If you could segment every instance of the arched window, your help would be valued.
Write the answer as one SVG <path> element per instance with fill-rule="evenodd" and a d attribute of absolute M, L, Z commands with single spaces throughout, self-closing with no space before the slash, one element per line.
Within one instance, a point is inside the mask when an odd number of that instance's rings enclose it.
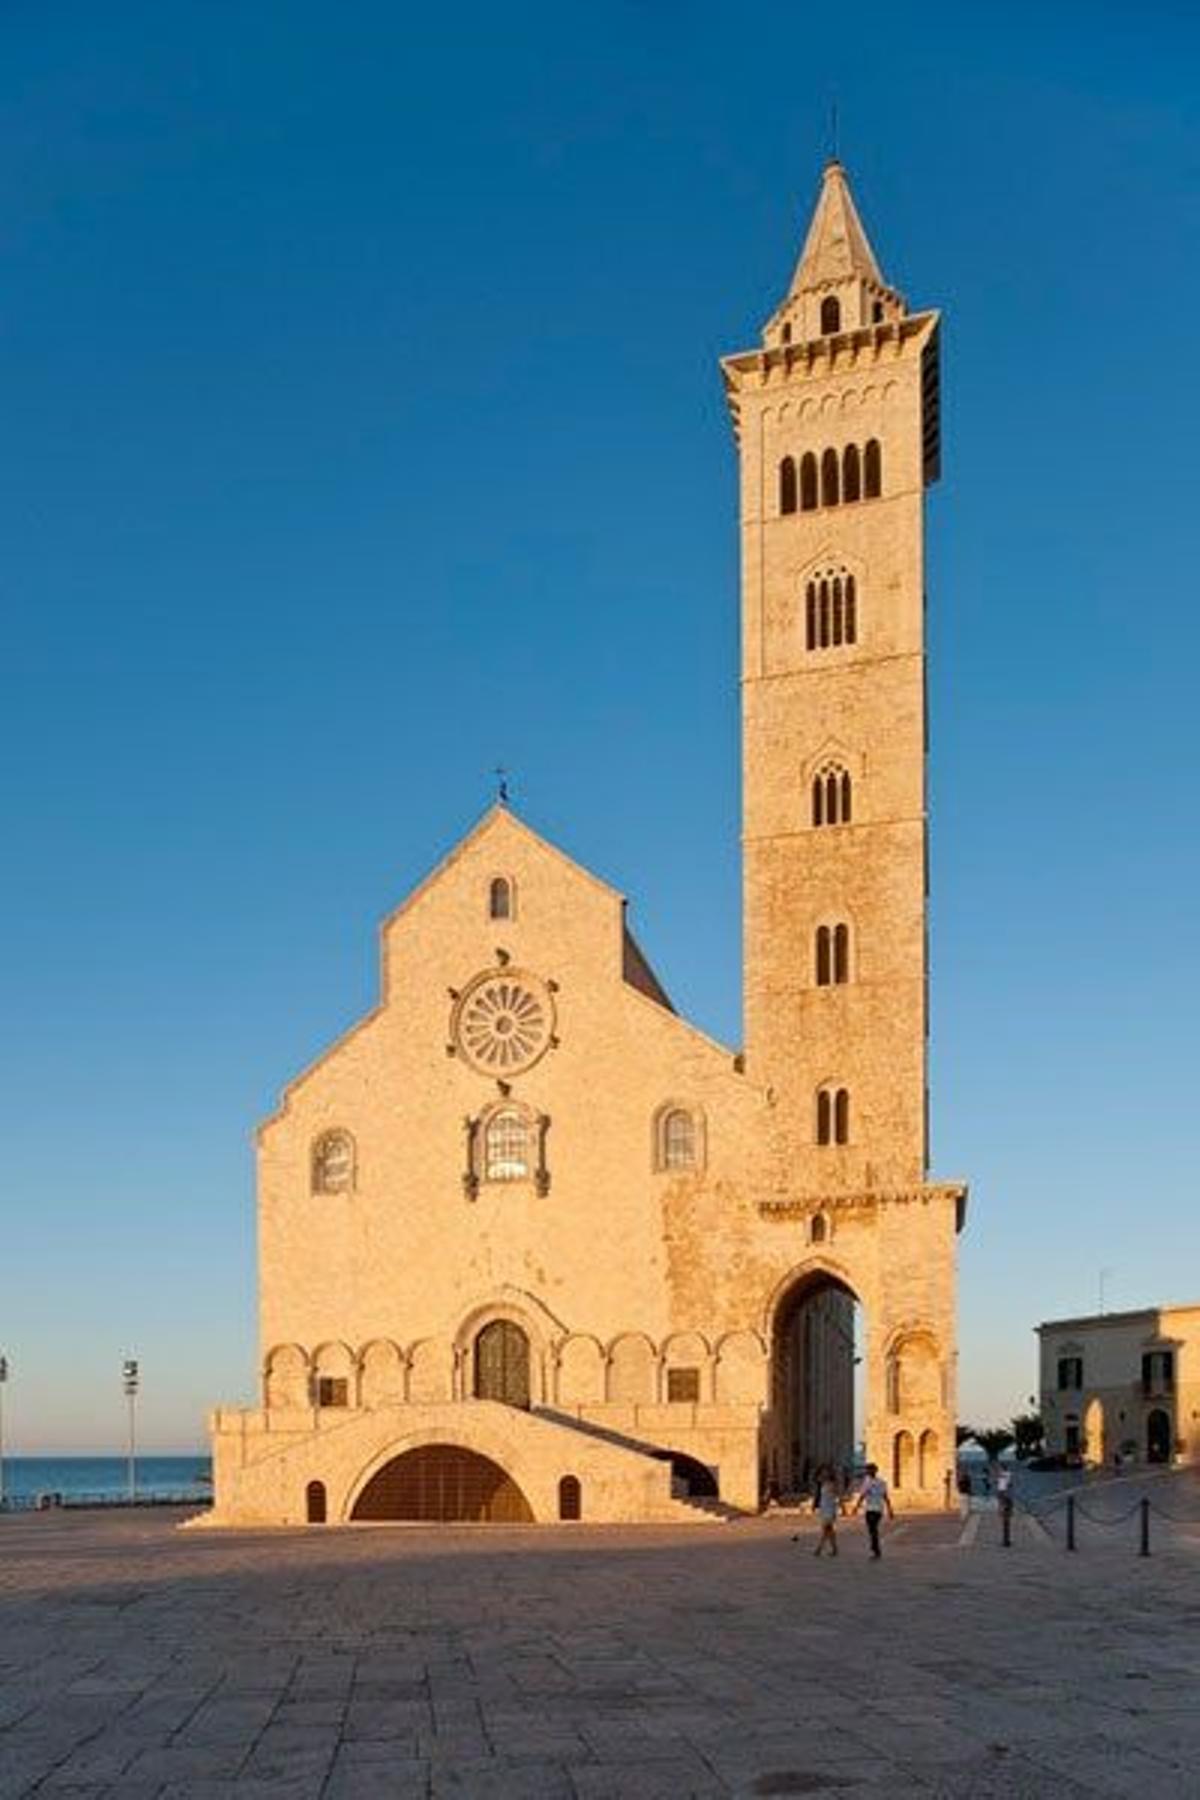
<path fill-rule="evenodd" d="M 864 498 L 880 497 L 882 489 L 882 464 L 881 447 L 878 440 L 872 439 L 866 443 L 864 454 Z"/>
<path fill-rule="evenodd" d="M 809 451 L 801 458 L 800 473 L 800 507 L 802 511 L 815 510 L 818 505 L 818 472 L 815 454 Z"/>
<path fill-rule="evenodd" d="M 355 1157 L 354 1140 L 347 1131 L 336 1129 L 323 1133 L 313 1144 L 311 1163 L 311 1192 L 318 1194 L 334 1194 L 352 1191 L 355 1183 Z"/>
<path fill-rule="evenodd" d="M 490 1116 L 484 1129 L 483 1179 L 490 1181 L 522 1180 L 531 1174 L 531 1149 L 529 1124 L 523 1113 L 514 1107 L 500 1108 Z"/>
<path fill-rule="evenodd" d="M 836 506 L 839 502 L 839 461 L 836 449 L 829 448 L 823 453 L 821 465 L 821 498 L 823 506 Z"/>
<path fill-rule="evenodd" d="M 818 1090 L 816 1098 L 816 1140 L 819 1146 L 844 1145 L 849 1142 L 849 1094 L 847 1088 L 826 1086 Z"/>
<path fill-rule="evenodd" d="M 572 1475 L 566 1475 L 559 1480 L 558 1488 L 559 1520 L 564 1521 L 579 1521 L 582 1515 L 582 1498 L 580 1479 Z"/>
<path fill-rule="evenodd" d="M 685 1110 L 676 1108 L 667 1112 L 662 1123 L 662 1166 L 667 1169 L 689 1169 L 695 1166 L 695 1125 L 692 1115 Z"/>
<path fill-rule="evenodd" d="M 843 566 L 837 565 L 817 570 L 807 582 L 805 592 L 805 630 L 806 646 L 809 651 L 853 645 L 857 639 L 857 595 L 855 577 Z"/>
<path fill-rule="evenodd" d="M 815 979 L 818 986 L 846 984 L 849 979 L 849 930 L 847 924 L 839 923 L 835 925 L 822 925 L 817 928 L 815 939 Z"/>
<path fill-rule="evenodd" d="M 843 498 L 846 503 L 857 502 L 861 497 L 861 462 L 859 449 L 854 443 L 845 447 L 843 455 Z"/>
<path fill-rule="evenodd" d="M 852 787 L 850 773 L 839 763 L 831 761 L 822 765 L 812 779 L 812 824 L 817 827 L 850 823 L 852 814 Z"/>
<path fill-rule="evenodd" d="M 836 296 L 828 296 L 822 300 L 820 310 L 820 330 L 823 335 L 834 334 L 840 330 L 841 323 L 840 302 Z"/>
<path fill-rule="evenodd" d="M 511 919 L 514 915 L 512 883 L 504 877 L 494 877 L 490 883 L 488 894 L 488 915 L 490 919 L 499 921 Z"/>
<path fill-rule="evenodd" d="M 816 1214 L 812 1219 L 810 1227 L 810 1242 L 815 1244 L 825 1242 L 827 1238 L 827 1222 L 823 1214 Z"/>
<path fill-rule="evenodd" d="M 795 460 L 790 455 L 781 461 L 779 468 L 779 509 L 781 514 L 791 514 L 797 510 L 797 474 Z"/>
<path fill-rule="evenodd" d="M 306 1522 L 310 1524 L 324 1524 L 327 1519 L 327 1502 L 325 1484 L 315 1480 L 308 1483 L 306 1487 Z"/>

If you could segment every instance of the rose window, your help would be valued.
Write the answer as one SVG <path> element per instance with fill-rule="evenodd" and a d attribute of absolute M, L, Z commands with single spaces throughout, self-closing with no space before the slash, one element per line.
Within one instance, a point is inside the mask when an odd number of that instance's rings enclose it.
<path fill-rule="evenodd" d="M 553 1031 L 553 1010 L 549 993 L 534 976 L 504 971 L 479 977 L 458 1000 L 452 1030 L 455 1047 L 479 1071 L 500 1076 L 521 1071 L 536 1062 L 548 1046 Z"/>

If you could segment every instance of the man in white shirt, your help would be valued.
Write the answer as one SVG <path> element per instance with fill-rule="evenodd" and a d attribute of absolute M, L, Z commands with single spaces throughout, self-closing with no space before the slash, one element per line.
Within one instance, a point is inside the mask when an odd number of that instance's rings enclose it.
<path fill-rule="evenodd" d="M 895 1518 L 887 1483 L 878 1473 L 877 1465 L 868 1462 L 855 1504 L 854 1512 L 863 1511 L 868 1532 L 872 1559 L 881 1558 L 880 1531 L 881 1520 L 885 1511 L 890 1520 Z"/>

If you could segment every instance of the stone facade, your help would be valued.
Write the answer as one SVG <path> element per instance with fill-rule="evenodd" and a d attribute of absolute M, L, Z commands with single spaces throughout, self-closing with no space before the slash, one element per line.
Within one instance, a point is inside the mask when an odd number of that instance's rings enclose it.
<path fill-rule="evenodd" d="M 1093 1467 L 1200 1460 L 1200 1304 L 1093 1315 L 1045 1322 L 1038 1327 L 1041 1405 L 1048 1454 L 1071 1456 Z"/>
<path fill-rule="evenodd" d="M 948 1504 L 955 1424 L 955 1245 L 966 1189 L 927 1179 L 923 490 L 937 474 L 937 315 L 910 314 L 879 274 L 839 165 L 830 164 L 794 283 L 756 349 L 723 364 L 742 457 L 746 1045 L 735 1054 L 680 1019 L 628 930 L 623 898 L 497 806 L 383 926 L 380 1005 L 293 1083 L 259 1135 L 262 1407 L 215 1413 L 216 1523 L 400 1517 L 670 1518 L 722 1504 L 748 1510 L 807 1481 L 816 1461 L 853 1456 L 856 1360 L 867 1452 L 893 1479 L 901 1506 Z"/>

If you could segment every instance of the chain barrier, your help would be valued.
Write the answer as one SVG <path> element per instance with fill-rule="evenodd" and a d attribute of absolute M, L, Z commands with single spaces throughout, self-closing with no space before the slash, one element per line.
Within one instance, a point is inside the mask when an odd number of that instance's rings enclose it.
<path fill-rule="evenodd" d="M 1072 1553 L 1077 1550 L 1077 1520 L 1082 1519 L 1102 1529 L 1115 1529 L 1125 1525 L 1136 1516 L 1139 1520 L 1139 1557 L 1150 1556 L 1150 1518 L 1152 1513 L 1165 1520 L 1181 1524 L 1200 1524 L 1200 1511 L 1180 1512 L 1165 1506 L 1153 1496 L 1145 1495 L 1135 1498 L 1129 1506 L 1115 1513 L 1090 1507 L 1078 1492 L 1072 1490 L 1051 1495 L 1035 1502 L 1027 1502 L 1014 1496 L 1006 1507 L 1001 1507 L 1002 1542 L 1007 1548 L 1011 1543 L 1011 1521 L 1014 1510 L 1019 1510 L 1049 1534 L 1062 1516 L 1065 1523 L 1065 1548 Z"/>

